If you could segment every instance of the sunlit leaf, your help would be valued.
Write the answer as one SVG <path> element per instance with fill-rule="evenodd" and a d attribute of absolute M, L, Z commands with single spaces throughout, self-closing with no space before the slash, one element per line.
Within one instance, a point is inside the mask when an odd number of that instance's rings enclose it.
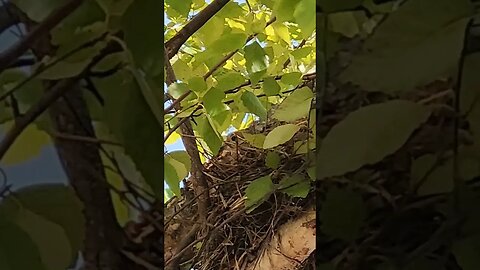
<path fill-rule="evenodd" d="M 264 79 L 264 81 L 262 87 L 263 90 L 267 96 L 273 96 L 279 94 L 280 90 L 281 89 L 279 85 L 273 77 L 268 77 Z"/>
<path fill-rule="evenodd" d="M 285 21 L 289 21 L 293 19 L 293 14 L 298 1 L 286 0 L 276 0 L 274 5 L 273 7 L 274 15 L 276 16 L 277 20 L 281 22 Z"/>
<path fill-rule="evenodd" d="M 265 149 L 272 148 L 281 144 L 285 143 L 291 139 L 300 128 L 300 127 L 294 124 L 286 124 L 284 125 L 278 126 L 268 133 L 265 139 L 263 147 Z"/>
<path fill-rule="evenodd" d="M 265 70 L 267 68 L 268 62 L 265 51 L 260 45 L 259 43 L 255 41 L 244 48 L 245 53 L 245 57 L 247 70 L 251 73 L 253 73 Z"/>
<path fill-rule="evenodd" d="M 210 45 L 209 49 L 211 53 L 215 53 L 216 54 L 229 52 L 242 48 L 248 36 L 244 33 L 231 33 L 222 36 L 217 40 Z"/>
<path fill-rule="evenodd" d="M 313 92 L 308 87 L 304 87 L 297 90 L 290 94 L 279 106 L 274 112 L 273 117 L 281 121 L 285 121 L 289 122 L 294 121 L 303 117 L 307 117 L 310 111 L 311 105 L 311 101 L 314 96 Z"/>
<path fill-rule="evenodd" d="M 170 8 L 174 9 L 175 10 L 181 15 L 186 18 L 190 10 L 192 4 L 192 0 L 186 0 L 182 1 L 174 0 L 166 0 L 165 3 L 170 6 Z"/>
<path fill-rule="evenodd" d="M 302 0 L 298 2 L 295 8 L 293 15 L 302 32 L 303 39 L 307 39 L 312 34 L 315 29 L 316 23 L 315 0 Z"/>

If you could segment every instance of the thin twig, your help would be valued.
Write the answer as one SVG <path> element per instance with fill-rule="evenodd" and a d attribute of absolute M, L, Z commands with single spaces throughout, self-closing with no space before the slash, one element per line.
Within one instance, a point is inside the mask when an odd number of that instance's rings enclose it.
<path fill-rule="evenodd" d="M 0 54 L 0 73 L 2 72 L 9 66 L 18 58 L 26 52 L 40 37 L 45 35 L 48 33 L 64 19 L 78 8 L 83 2 L 83 0 L 70 0 L 69 2 L 53 11 L 53 12 L 34 29 L 23 38 L 9 48 L 4 52 Z"/>

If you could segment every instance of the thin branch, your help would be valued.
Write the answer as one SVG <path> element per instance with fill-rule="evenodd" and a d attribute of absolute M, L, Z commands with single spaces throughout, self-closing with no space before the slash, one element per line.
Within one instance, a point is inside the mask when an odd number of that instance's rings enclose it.
<path fill-rule="evenodd" d="M 4 32 L 4 31 L 12 26 L 19 24 L 26 16 L 24 13 L 13 4 L 8 2 L 9 3 L 4 3 L 0 8 L 0 33 Z"/>
<path fill-rule="evenodd" d="M 191 36 L 196 32 L 209 20 L 229 2 L 229 0 L 215 0 L 193 17 L 191 21 L 184 26 L 175 36 L 165 43 L 165 49 L 167 57 L 166 59 L 170 59 L 178 52 L 180 48 L 188 39 Z"/>
<path fill-rule="evenodd" d="M 193 114 L 201 108 L 200 104 L 199 106 L 192 111 L 189 116 L 185 117 L 181 119 L 180 120 L 173 128 L 169 129 L 168 133 L 166 134 L 164 138 L 164 142 L 168 141 L 167 140 L 176 130 L 193 116 Z"/>
<path fill-rule="evenodd" d="M 106 37 L 107 33 L 104 33 L 103 35 L 95 39 L 86 42 L 75 48 L 48 64 L 40 67 L 33 72 L 30 76 L 22 81 L 16 85 L 11 89 L 5 92 L 4 94 L 0 95 L 0 101 L 1 101 L 20 89 L 23 86 L 30 81 L 35 78 L 43 72 L 49 69 L 60 62 L 74 54 L 84 49 L 94 46 L 98 42 L 102 40 Z"/>
<path fill-rule="evenodd" d="M 3 139 L 0 143 L 0 161 L 4 156 L 5 154 L 11 146 L 15 141 L 17 137 L 21 134 L 26 127 L 34 121 L 53 103 L 61 96 L 69 90 L 73 88 L 73 85 L 79 81 L 86 73 L 104 57 L 103 53 L 92 59 L 91 63 L 77 76 L 61 81 L 57 83 L 48 91 L 42 96 L 38 102 L 33 105 L 25 114 L 16 121 L 14 125 L 7 133 Z"/>
<path fill-rule="evenodd" d="M 199 221 L 206 224 L 208 209 L 210 202 L 208 183 L 203 172 L 203 165 L 200 158 L 200 154 L 197 146 L 192 125 L 190 121 L 185 121 L 180 127 L 182 135 L 181 136 L 182 141 L 191 161 L 191 180 L 193 187 L 194 194 L 198 196 L 197 202 Z M 201 226 L 197 223 L 185 238 L 181 242 L 176 250 L 176 258 L 170 261 L 172 264 L 166 269 L 174 269 L 178 268 L 179 259 L 181 255 L 180 254 L 184 246 L 186 246 L 194 240 L 195 233 Z M 167 85 L 170 85 L 176 81 L 174 72 L 169 60 L 166 60 L 166 67 L 167 75 L 166 81 Z M 177 102 L 174 108 L 178 111 L 181 110 L 181 105 Z M 164 54 L 167 54 L 166 50 Z"/>
<path fill-rule="evenodd" d="M 75 141 L 82 142 L 97 144 L 105 144 L 117 146 L 123 146 L 119 143 L 110 141 L 96 138 L 94 137 L 90 137 L 75 135 L 62 133 L 56 132 L 48 132 L 48 134 L 52 137 L 60 139 Z"/>
<path fill-rule="evenodd" d="M 211 69 L 203 76 L 204 81 L 205 80 L 212 75 L 215 71 L 226 63 L 234 54 L 238 52 L 238 49 L 228 54 L 222 59 Z M 188 91 L 179 97 L 178 99 L 174 100 L 172 104 L 165 109 L 164 110 L 164 114 L 166 114 L 180 104 L 180 102 L 184 100 L 184 99 L 193 91 L 189 90 Z M 257 33 L 254 34 L 248 37 L 245 43 L 247 43 L 254 38 L 257 34 Z M 274 17 L 267 22 L 266 27 L 274 22 L 275 22 L 276 18 Z M 170 72 L 167 68 L 167 79 L 169 76 L 169 72 L 172 73 L 173 69 L 172 68 Z M 170 83 L 173 83 L 176 81 L 176 78 L 175 80 Z M 168 82 L 167 85 L 169 85 Z"/>
<path fill-rule="evenodd" d="M 13 63 L 14 63 L 16 59 L 23 55 L 27 50 L 31 48 L 34 43 L 41 37 L 47 34 L 65 18 L 78 8 L 83 2 L 83 0 L 71 0 L 61 7 L 55 10 L 43 21 L 35 28 L 23 38 L 4 52 L 0 54 L 0 73 L 2 72 Z"/>

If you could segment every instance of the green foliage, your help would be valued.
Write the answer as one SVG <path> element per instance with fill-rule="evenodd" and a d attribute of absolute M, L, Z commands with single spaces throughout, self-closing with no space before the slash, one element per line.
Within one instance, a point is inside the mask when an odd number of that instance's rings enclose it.
<path fill-rule="evenodd" d="M 97 86 L 101 93 L 105 99 L 105 105 L 103 109 L 104 120 L 116 139 L 124 146 L 126 152 L 132 159 L 141 173 L 156 195 L 162 197 L 162 173 L 158 168 L 161 164 L 163 148 L 160 139 L 163 133 L 161 127 L 142 94 L 139 86 L 128 72 L 124 71 L 103 79 L 98 79 Z M 142 122 L 137 120 L 142 118 Z"/>
<path fill-rule="evenodd" d="M 279 184 L 279 189 L 283 192 L 293 197 L 297 197 L 306 198 L 310 190 L 310 181 L 303 176 L 302 175 L 294 174 L 295 175 L 288 176 L 282 179 Z"/>
<path fill-rule="evenodd" d="M 286 125 L 279 126 L 275 128 L 267 134 L 263 146 L 264 149 L 267 149 L 272 148 L 281 144 L 285 143 L 291 139 L 300 128 L 300 127 L 294 124 L 284 124 Z"/>
<path fill-rule="evenodd" d="M 79 251 L 83 247 L 84 227 L 85 222 L 82 211 L 82 206 L 72 190 L 68 187 L 61 185 L 39 185 L 25 188 L 16 192 L 15 196 L 8 196 L 0 205 L 0 212 L 4 218 L 17 226 L 25 236 L 18 235 L 19 239 L 27 237 L 38 250 L 38 255 L 46 269 L 56 269 L 61 270 L 67 268 L 76 258 Z M 28 252 L 27 256 L 37 256 L 37 251 L 29 248 L 22 252 Z M 36 261 L 32 258 L 32 263 Z"/>
<path fill-rule="evenodd" d="M 260 101 L 252 92 L 248 91 L 247 91 L 243 93 L 241 98 L 243 102 L 244 106 L 248 108 L 249 112 L 254 114 L 258 116 L 261 120 L 265 120 L 267 116 L 267 111 Z"/>
<path fill-rule="evenodd" d="M 247 213 L 252 211 L 259 205 L 267 199 L 268 199 L 274 190 L 274 185 L 272 182 L 270 175 L 266 175 L 268 176 L 261 177 L 255 180 L 250 183 L 245 191 L 246 200 L 245 202 L 245 206 L 247 209 Z"/>
<path fill-rule="evenodd" d="M 306 87 L 302 87 L 291 94 L 285 98 L 283 102 L 275 110 L 273 117 L 281 121 L 291 122 L 307 116 L 310 112 L 311 102 L 314 96 L 314 95 L 310 88 Z"/>
<path fill-rule="evenodd" d="M 1 269 L 12 270 L 34 269 L 43 270 L 47 270 L 47 268 L 42 261 L 38 248 L 28 234 L 17 225 L 11 221 L 7 220 L 4 216 L 0 216 L 0 265 Z"/>
<path fill-rule="evenodd" d="M 404 144 L 413 131 L 426 121 L 430 114 L 428 109 L 420 105 L 404 100 L 394 100 L 383 103 L 367 106 L 349 114 L 345 119 L 333 127 L 321 143 L 317 159 L 319 175 L 316 177 L 323 178 L 341 175 L 359 168 L 364 165 L 376 163 L 395 151 Z"/>
<path fill-rule="evenodd" d="M 364 53 L 355 56 L 351 65 L 340 75 L 340 79 L 360 85 L 363 89 L 371 91 L 383 91 L 389 93 L 408 91 L 415 87 L 429 83 L 433 78 L 453 74 L 463 45 L 465 27 L 469 17 L 473 11 L 470 1 L 466 0 L 457 1 L 453 0 L 430 0 L 428 1 L 408 1 L 388 17 L 390 18 L 376 28 L 374 35 L 367 39 L 364 46 Z"/>

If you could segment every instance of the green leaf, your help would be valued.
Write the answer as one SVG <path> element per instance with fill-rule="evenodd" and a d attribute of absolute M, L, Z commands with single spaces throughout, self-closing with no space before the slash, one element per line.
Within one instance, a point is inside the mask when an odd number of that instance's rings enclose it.
<path fill-rule="evenodd" d="M 295 50 L 291 52 L 291 55 L 295 57 L 298 60 L 306 57 L 315 50 L 313 48 L 309 46 L 304 46 L 304 47 L 296 49 Z"/>
<path fill-rule="evenodd" d="M 164 159 L 165 173 L 165 180 L 172 191 L 173 191 L 175 195 L 179 197 L 181 196 L 180 189 L 180 181 L 182 181 L 188 174 L 188 172 L 186 166 L 181 162 L 171 157 L 167 154 L 166 154 Z"/>
<path fill-rule="evenodd" d="M 364 222 L 366 215 L 366 206 L 360 194 L 347 190 L 342 190 L 337 188 L 333 188 L 327 192 L 325 201 L 322 205 L 319 216 L 321 224 L 321 230 L 328 235 L 348 241 L 353 241 L 359 234 Z"/>
<path fill-rule="evenodd" d="M 217 77 L 217 88 L 218 88 L 225 91 L 226 90 L 230 90 L 235 88 L 239 86 L 244 83 L 245 83 L 246 80 L 240 73 L 236 72 L 229 72 L 227 73 Z"/>
<path fill-rule="evenodd" d="M 354 57 L 351 63 L 344 72 L 340 74 L 340 79 L 344 82 L 348 81 L 359 85 L 364 89 L 370 91 L 380 91 L 391 93 L 413 90 L 416 86 L 420 86 L 431 82 L 432 78 L 451 75 L 456 71 L 458 59 L 462 49 L 465 29 L 468 17 L 473 11 L 470 1 L 466 0 L 455 1 L 451 0 L 428 0 L 424 1 L 408 1 L 389 16 L 381 25 L 377 27 L 373 35 L 364 43 L 364 52 Z"/>
<path fill-rule="evenodd" d="M 147 183 L 151 187 L 153 192 L 160 197 L 164 195 L 161 192 L 163 174 L 159 168 L 162 164 L 161 161 L 163 157 L 163 130 L 142 93 L 141 89 L 128 71 L 120 71 L 115 74 L 106 78 L 96 80 L 95 82 L 98 88 L 105 100 L 104 112 L 105 122 L 110 130 L 118 140 L 125 148 L 126 154 L 131 157 Z"/>
<path fill-rule="evenodd" d="M 424 181 L 418 189 L 417 194 L 420 195 L 426 195 L 451 192 L 453 189 L 453 158 L 448 158 L 437 165 L 437 157 L 431 154 L 427 154 L 418 158 L 413 162 L 411 170 L 412 185 L 417 185 L 420 181 Z M 477 149 L 471 148 L 460 148 L 458 153 L 459 171 L 459 175 L 460 179 L 466 181 L 474 178 L 480 175 L 480 163 Z M 431 173 L 426 177 L 427 172 Z"/>
<path fill-rule="evenodd" d="M 37 246 L 26 232 L 14 223 L 8 220 L 4 216 L 0 216 L 0 268 L 7 270 L 23 270 L 27 269 L 38 270 L 50 270 L 42 262 L 39 250 Z"/>
<path fill-rule="evenodd" d="M 277 169 L 280 164 L 281 158 L 278 153 L 274 152 L 268 152 L 266 156 L 265 162 L 266 166 L 272 169 Z"/>
<path fill-rule="evenodd" d="M 254 73 L 265 70 L 266 69 L 268 65 L 268 61 L 265 50 L 263 49 L 257 41 L 254 41 L 254 42 L 248 45 L 244 48 L 245 53 L 246 67 L 248 72 L 250 73 Z"/>
<path fill-rule="evenodd" d="M 309 181 L 304 177 L 300 175 L 292 175 L 284 178 L 280 181 L 280 185 L 279 189 L 284 193 L 290 196 L 295 197 L 306 198 L 310 190 L 310 181 Z"/>
<path fill-rule="evenodd" d="M 283 75 L 280 81 L 285 84 L 289 86 L 297 86 L 301 81 L 302 77 L 302 73 L 298 72 L 290 72 L 292 73 L 287 73 Z"/>
<path fill-rule="evenodd" d="M 315 29 L 316 23 L 315 0 L 302 0 L 298 2 L 293 15 L 295 19 L 301 30 L 303 38 L 306 39 L 310 37 Z"/>
<path fill-rule="evenodd" d="M 163 70 L 163 33 L 161 27 L 151 27 L 157 25 L 159 16 L 163 10 L 163 5 L 161 1 L 153 0 L 143 0 L 141 1 L 134 1 L 128 8 L 126 12 L 122 17 L 122 28 L 125 41 L 135 60 L 136 65 L 142 68 L 148 75 L 153 76 L 160 74 Z M 183 3 L 189 1 L 178 1 Z M 137 30 L 142 29 L 142 31 Z"/>
<path fill-rule="evenodd" d="M 363 0 L 344 0 L 340 1 L 336 0 L 318 0 L 318 4 L 321 8 L 323 12 L 329 13 L 339 11 L 349 10 L 361 6 Z"/>
<path fill-rule="evenodd" d="M 191 161 L 189 156 L 187 152 L 182 150 L 178 151 L 173 151 L 168 153 L 168 155 L 169 157 L 174 159 L 179 162 L 180 162 L 184 165 L 186 170 L 189 172 L 191 169 Z"/>
<path fill-rule="evenodd" d="M 168 88 L 168 93 L 175 99 L 177 99 L 189 91 L 188 86 L 187 84 L 183 83 L 172 83 Z"/>
<path fill-rule="evenodd" d="M 247 142 L 253 146 L 257 148 L 262 149 L 263 147 L 266 136 L 267 135 L 261 134 L 251 134 L 243 132 L 242 134 Z"/>
<path fill-rule="evenodd" d="M 85 41 L 85 35 L 81 34 L 84 30 L 87 31 L 93 30 L 90 26 L 105 22 L 105 13 L 96 1 L 83 1 L 83 4 L 68 16 L 56 27 L 51 31 L 52 39 L 52 43 L 55 45 L 60 45 L 69 44 L 74 45 L 74 41 L 78 41 L 76 47 Z M 63 6 L 64 2 L 65 1 L 61 1 Z"/>
<path fill-rule="evenodd" d="M 249 213 L 270 197 L 274 190 L 274 185 L 271 179 L 270 174 L 259 178 L 251 182 L 246 189 L 245 192 L 246 197 L 245 206 L 247 209 L 247 213 Z"/>
<path fill-rule="evenodd" d="M 314 96 L 312 91 L 307 87 L 302 87 L 292 93 L 287 97 L 285 99 L 273 113 L 273 117 L 281 121 L 291 122 L 304 117 L 307 117 L 310 111 L 311 103 Z"/>
<path fill-rule="evenodd" d="M 19 209 L 13 220 L 19 227 L 29 235 L 33 242 L 37 245 L 42 261 L 47 268 L 53 270 L 63 270 L 69 267 L 75 257 L 72 257 L 72 249 L 64 230 L 58 225 L 26 209 Z"/>
<path fill-rule="evenodd" d="M 188 80 L 188 87 L 198 95 L 196 96 L 202 96 L 207 89 L 207 85 L 205 81 L 202 77 L 193 77 Z"/>
<path fill-rule="evenodd" d="M 296 6 L 298 2 L 299 1 L 285 0 L 276 0 L 274 5 L 273 8 L 273 13 L 279 22 L 290 21 L 294 18 L 293 15 Z"/>
<path fill-rule="evenodd" d="M 252 113 L 259 117 L 261 120 L 265 120 L 267 116 L 267 111 L 258 98 L 253 93 L 249 91 L 246 91 L 242 94 L 241 99 L 242 101 L 244 106 Z"/>
<path fill-rule="evenodd" d="M 290 31 L 289 33 L 288 27 L 283 24 L 283 23 L 277 21 L 271 24 L 271 25 L 274 30 L 275 34 L 276 34 L 283 40 L 288 44 L 291 44 Z"/>
<path fill-rule="evenodd" d="M 265 139 L 263 147 L 265 149 L 273 148 L 274 147 L 287 142 L 293 137 L 300 128 L 300 127 L 294 124 L 286 124 L 274 128 L 273 130 L 268 133 Z"/>
<path fill-rule="evenodd" d="M 172 67 L 177 78 L 177 79 L 185 82 L 189 80 L 189 79 L 193 77 L 193 71 L 188 64 L 183 61 L 182 59 L 178 58 L 172 65 Z"/>
<path fill-rule="evenodd" d="M 210 52 L 210 53 L 219 54 L 230 52 L 234 51 L 243 47 L 248 36 L 244 33 L 231 33 L 229 34 L 223 35 L 217 40 L 211 44 L 209 48 Z"/>
<path fill-rule="evenodd" d="M 219 39 L 224 31 L 225 25 L 225 20 L 226 19 L 215 16 L 214 16 L 208 20 L 194 35 L 198 35 L 202 41 L 204 45 L 209 45 L 213 42 Z"/>
<path fill-rule="evenodd" d="M 83 246 L 85 231 L 84 225 L 85 223 L 82 204 L 76 196 L 74 191 L 69 187 L 62 184 L 43 184 L 41 185 L 34 185 L 17 190 L 15 194 L 15 198 L 7 198 L 3 203 L 14 204 L 20 203 L 27 210 L 51 222 L 60 226 L 65 232 L 70 244 L 71 250 L 71 254 L 61 259 L 70 259 L 69 263 L 71 263 Z"/>
<path fill-rule="evenodd" d="M 415 129 L 428 119 L 430 112 L 427 108 L 412 102 L 401 100 L 394 100 L 383 103 L 367 106 L 351 113 L 342 121 L 332 128 L 321 143 L 317 159 L 319 179 L 341 175 L 358 169 L 367 164 L 373 164 L 379 161 L 388 155 L 394 152 L 404 144 Z"/>
<path fill-rule="evenodd" d="M 49 80 L 58 80 L 73 77 L 81 73 L 88 65 L 92 61 L 89 59 L 84 59 L 86 60 L 75 62 L 61 61 L 57 63 L 50 68 L 42 72 L 38 76 L 38 78 Z"/>
<path fill-rule="evenodd" d="M 331 26 L 332 32 L 339 33 L 349 38 L 353 38 L 356 35 L 360 33 L 360 27 L 357 22 L 354 12 L 339 12 L 341 13 L 336 13 L 329 15 L 329 21 Z"/>
<path fill-rule="evenodd" d="M 186 17 L 187 17 L 188 14 L 190 10 L 192 4 L 192 0 L 186 0 L 182 1 L 174 0 L 166 0 L 165 3 L 171 8 L 177 11 L 181 16 Z"/>
<path fill-rule="evenodd" d="M 217 88 L 213 87 L 206 93 L 202 99 L 203 100 L 203 104 L 208 114 L 212 116 L 216 115 L 228 109 L 224 103 L 222 102 L 226 95 L 223 91 Z"/>
<path fill-rule="evenodd" d="M 267 96 L 274 96 L 278 94 L 279 94 L 281 88 L 274 78 L 275 77 L 268 77 L 264 79 L 262 88 L 264 92 Z"/>
<path fill-rule="evenodd" d="M 17 138 L 13 144 L 6 153 L 2 160 L 2 164 L 7 165 L 12 165 L 20 163 L 31 159 L 39 155 L 43 148 L 51 144 L 51 141 L 49 137 L 45 132 L 40 130 L 34 125 L 29 125 Z M 5 131 L 9 130 L 13 123 L 9 122 L 3 126 Z"/>
<path fill-rule="evenodd" d="M 198 127 L 199 133 L 201 137 L 205 142 L 208 146 L 213 155 L 216 155 L 221 147 L 223 141 L 213 127 L 210 121 L 207 116 L 203 116 L 198 118 Z"/>

